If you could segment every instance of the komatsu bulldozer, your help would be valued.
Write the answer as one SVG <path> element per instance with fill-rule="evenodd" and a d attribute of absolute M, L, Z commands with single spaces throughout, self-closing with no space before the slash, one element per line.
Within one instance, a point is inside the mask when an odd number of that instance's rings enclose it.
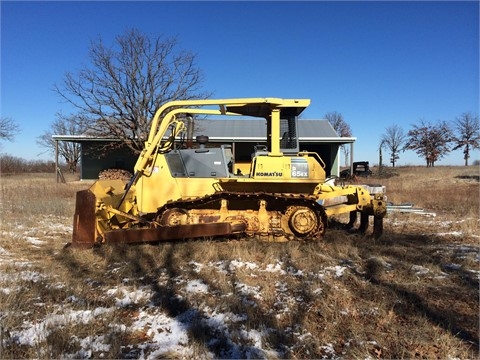
<path fill-rule="evenodd" d="M 363 186 L 343 185 L 338 187 L 326 180 L 325 164 L 317 153 L 299 150 L 299 139 L 297 131 L 297 117 L 311 102 L 307 99 L 246 98 L 236 99 L 172 101 L 159 108 L 152 119 L 150 132 L 144 148 L 137 160 L 131 180 L 98 180 L 87 190 L 79 191 L 76 195 L 72 246 L 90 247 L 104 243 L 132 243 L 155 242 L 222 236 L 239 236 L 269 241 L 314 240 L 322 238 L 330 216 L 350 213 L 349 228 L 355 224 L 358 212 L 361 216 L 359 230 L 365 232 L 372 215 L 375 236 L 381 235 L 386 208 L 385 193 L 372 194 Z M 259 117 L 266 120 L 266 145 L 253 149 L 248 174 L 235 171 L 235 157 L 229 145 L 209 146 L 207 136 L 198 136 L 196 146 L 185 147 L 186 134 L 191 133 L 191 116 L 210 116 L 214 115 Z"/>

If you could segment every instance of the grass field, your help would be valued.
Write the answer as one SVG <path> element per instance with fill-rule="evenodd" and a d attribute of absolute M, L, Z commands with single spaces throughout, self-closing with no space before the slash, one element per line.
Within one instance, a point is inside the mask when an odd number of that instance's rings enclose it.
<path fill-rule="evenodd" d="M 150 245 L 105 247 L 95 250 L 75 250 L 62 248 L 70 240 L 75 192 L 87 188 L 89 184 L 76 181 L 56 185 L 53 174 L 4 176 L 0 178 L 0 359 L 39 358 L 360 358 L 420 358 L 479 358 L 479 282 L 480 268 L 479 171 L 478 167 L 406 167 L 394 170 L 398 175 L 383 179 L 368 178 L 365 183 L 386 185 L 388 200 L 395 204 L 410 203 L 425 210 L 426 214 L 390 212 L 384 223 L 384 235 L 379 239 L 348 233 L 335 227 L 329 228 L 323 240 L 316 242 L 265 243 L 256 241 L 211 239 Z"/>

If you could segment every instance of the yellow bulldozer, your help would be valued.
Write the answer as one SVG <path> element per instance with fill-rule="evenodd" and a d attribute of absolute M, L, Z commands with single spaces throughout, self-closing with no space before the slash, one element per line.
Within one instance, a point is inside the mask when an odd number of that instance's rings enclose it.
<path fill-rule="evenodd" d="M 326 179 L 325 164 L 317 153 L 298 150 L 297 117 L 311 102 L 307 99 L 245 98 L 241 99 L 220 99 L 172 101 L 159 108 L 151 122 L 151 129 L 143 150 L 139 156 L 130 181 L 114 180 L 98 180 L 87 190 L 79 191 L 76 196 L 72 246 L 89 247 L 106 243 L 132 243 L 155 242 L 222 236 L 243 236 L 267 241 L 314 240 L 322 238 L 330 216 L 350 213 L 348 226 L 353 227 L 360 212 L 360 231 L 365 232 L 369 222 L 369 216 L 373 217 L 373 234 L 378 237 L 383 231 L 383 218 L 386 213 L 386 199 L 383 191 L 372 195 L 365 186 L 335 185 Z M 248 171 L 241 172 L 229 145 L 210 146 L 207 136 L 198 136 L 196 146 L 185 146 L 187 134 L 191 134 L 191 117 L 212 115 L 257 117 L 266 119 L 266 145 L 253 149 Z"/>

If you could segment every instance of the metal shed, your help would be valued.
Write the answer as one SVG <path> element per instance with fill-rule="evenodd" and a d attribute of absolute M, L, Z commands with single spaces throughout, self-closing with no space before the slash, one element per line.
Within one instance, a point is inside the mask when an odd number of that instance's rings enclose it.
<path fill-rule="evenodd" d="M 221 144 L 231 144 L 235 157 L 235 162 L 242 163 L 250 162 L 254 146 L 266 144 L 266 121 L 261 119 L 214 119 L 202 119 L 195 122 L 194 131 L 194 140 L 196 135 L 208 135 L 210 143 Z M 110 168 L 120 168 L 132 172 L 135 164 L 137 155 L 127 148 L 117 148 L 109 152 L 99 149 L 108 142 L 118 142 L 118 139 L 110 138 L 101 138 L 83 135 L 53 135 L 54 141 L 70 141 L 80 143 L 81 147 L 80 175 L 81 179 L 97 179 L 100 171 Z M 341 145 L 350 143 L 350 154 L 353 159 L 353 145 L 356 139 L 355 137 L 339 137 L 328 120 L 320 119 L 315 120 L 299 119 L 298 124 L 300 150 L 317 152 L 326 164 L 327 175 L 339 175 L 340 169 L 340 159 L 339 150 Z"/>

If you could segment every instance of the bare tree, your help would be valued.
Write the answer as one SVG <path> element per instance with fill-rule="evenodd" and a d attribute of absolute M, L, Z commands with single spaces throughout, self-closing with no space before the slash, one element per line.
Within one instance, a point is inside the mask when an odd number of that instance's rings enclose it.
<path fill-rule="evenodd" d="M 45 131 L 42 135 L 37 138 L 37 144 L 40 146 L 45 148 L 49 153 L 54 153 L 57 146 L 56 140 L 52 139 L 52 135 L 80 135 L 85 133 L 88 128 L 88 121 L 80 116 L 74 115 L 66 116 L 62 114 L 58 113 L 49 130 Z M 79 160 L 80 160 L 81 150 L 80 144 L 76 142 L 62 141 L 58 143 L 58 155 L 63 158 L 72 172 L 76 171 Z"/>
<path fill-rule="evenodd" d="M 344 121 L 343 115 L 335 111 L 331 112 L 327 112 L 324 116 L 329 122 L 340 137 L 352 137 L 352 132 L 349 124 Z M 344 153 L 345 159 L 345 164 L 348 164 L 349 150 L 345 145 L 341 145 L 342 152 Z"/>
<path fill-rule="evenodd" d="M 468 160 L 470 157 L 470 152 L 475 149 L 480 149 L 480 124 L 478 115 L 474 115 L 473 113 L 463 113 L 460 117 L 456 119 L 455 123 L 455 127 L 457 131 L 457 135 L 454 137 L 454 141 L 455 145 L 452 150 L 455 150 L 463 148 L 465 164 L 465 166 L 468 166 Z"/>
<path fill-rule="evenodd" d="M 413 125 L 413 129 L 408 132 L 408 139 L 404 149 L 414 150 L 418 154 L 426 160 L 427 167 L 434 167 L 435 162 L 450 152 L 450 144 L 453 140 L 452 131 L 446 122 L 442 121 L 435 124 L 421 120 L 420 124 L 416 125 Z"/>
<path fill-rule="evenodd" d="M 4 140 L 13 141 L 16 135 L 20 132 L 20 128 L 19 126 L 12 118 L 8 117 L 1 117 L 0 120 L 0 140 Z"/>
<path fill-rule="evenodd" d="M 150 37 L 136 29 L 131 29 L 116 38 L 115 46 L 107 47 L 100 38 L 91 42 L 89 54 L 91 67 L 80 70 L 77 74 L 67 73 L 61 86 L 55 85 L 54 90 L 65 100 L 77 108 L 82 116 L 89 120 L 89 128 L 99 135 L 112 137 L 123 140 L 119 144 L 125 144 L 137 153 L 142 150 L 150 128 L 150 123 L 156 110 L 165 103 L 171 100 L 183 100 L 197 98 L 206 98 L 210 95 L 200 90 L 200 86 L 203 80 L 202 71 L 195 65 L 196 55 L 178 48 L 176 38 Z"/>
<path fill-rule="evenodd" d="M 400 126 L 396 125 L 391 126 L 386 128 L 386 130 L 381 139 L 381 144 L 389 150 L 391 155 L 390 161 L 393 167 L 395 167 L 396 160 L 400 159 L 399 158 L 399 152 L 403 149 L 403 145 L 405 144 L 407 137 L 403 130 Z"/>

